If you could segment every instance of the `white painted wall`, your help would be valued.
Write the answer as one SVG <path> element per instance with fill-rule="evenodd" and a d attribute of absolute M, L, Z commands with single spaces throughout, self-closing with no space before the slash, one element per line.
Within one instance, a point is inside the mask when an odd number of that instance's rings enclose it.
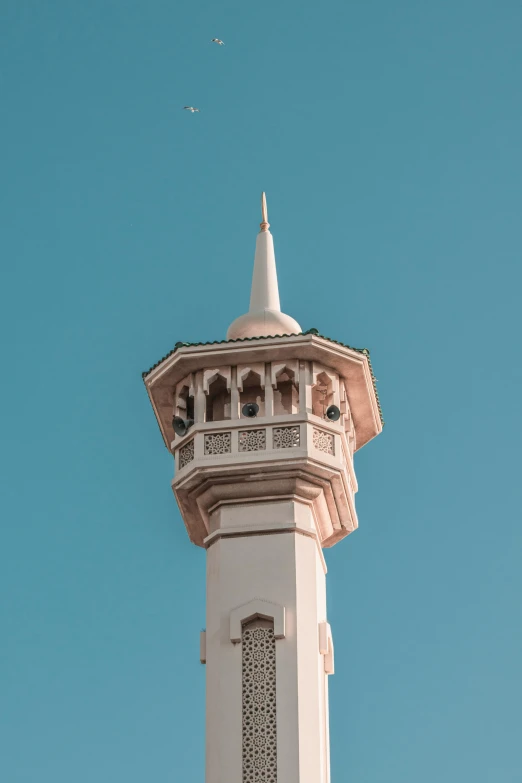
<path fill-rule="evenodd" d="M 217 538 L 207 551 L 207 619 L 206 636 L 207 728 L 206 783 L 242 783 L 242 695 L 241 644 L 233 644 L 230 639 L 230 612 L 255 598 L 286 607 L 285 639 L 276 640 L 278 779 L 279 783 L 328 783 L 328 742 L 324 660 L 319 651 L 319 623 L 326 621 L 326 603 L 324 561 L 313 532 L 314 524 L 310 507 L 294 501 L 275 502 L 226 506 L 213 513 L 211 528 L 223 530 L 243 528 L 241 536 Z M 249 536 L 248 529 L 254 525 L 257 532 L 262 525 L 288 527 L 293 524 L 311 532 L 311 536 L 295 532 Z"/>

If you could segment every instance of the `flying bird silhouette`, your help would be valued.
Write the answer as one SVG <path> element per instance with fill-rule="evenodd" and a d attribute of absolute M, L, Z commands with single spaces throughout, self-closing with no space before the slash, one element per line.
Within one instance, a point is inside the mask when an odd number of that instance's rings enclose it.
<path fill-rule="evenodd" d="M 201 111 L 199 109 L 191 106 L 184 106 L 183 109 L 186 110 L 190 111 L 192 113 Z"/>
<path fill-rule="evenodd" d="M 213 42 L 214 42 L 221 46 L 224 45 L 225 45 L 223 41 L 217 38 L 214 38 L 210 41 Z"/>

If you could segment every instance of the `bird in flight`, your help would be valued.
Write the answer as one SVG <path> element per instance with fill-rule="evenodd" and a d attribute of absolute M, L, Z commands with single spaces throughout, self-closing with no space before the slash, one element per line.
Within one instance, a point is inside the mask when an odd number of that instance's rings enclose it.
<path fill-rule="evenodd" d="M 218 38 L 214 38 L 210 41 L 216 43 L 221 46 L 224 45 L 225 45 L 223 41 Z"/>
<path fill-rule="evenodd" d="M 184 106 L 183 109 L 186 110 L 190 111 L 192 113 L 201 111 L 199 109 L 191 106 Z"/>

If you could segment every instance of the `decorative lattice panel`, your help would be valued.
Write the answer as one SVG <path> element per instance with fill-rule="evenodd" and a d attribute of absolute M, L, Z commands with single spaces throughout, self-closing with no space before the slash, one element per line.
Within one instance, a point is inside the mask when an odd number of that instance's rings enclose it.
<path fill-rule="evenodd" d="M 179 452 L 179 465 L 180 469 L 184 467 L 191 462 L 194 458 L 194 441 L 193 439 L 188 442 L 182 446 Z"/>
<path fill-rule="evenodd" d="M 205 454 L 213 455 L 217 455 L 231 452 L 231 432 L 225 432 L 223 433 L 213 433 L 205 435 L 204 440 L 204 450 Z"/>
<path fill-rule="evenodd" d="M 266 449 L 266 430 L 262 429 L 251 430 L 239 432 L 239 451 L 241 452 L 262 450 Z"/>
<path fill-rule="evenodd" d="M 276 697 L 276 656 L 274 632 L 273 628 L 259 627 L 245 626 L 242 635 L 242 713 L 243 783 L 277 783 Z"/>
<path fill-rule="evenodd" d="M 293 427 L 284 427 L 274 428 L 273 433 L 273 444 L 274 448 L 290 448 L 300 446 L 300 426 L 295 426 Z"/>
<path fill-rule="evenodd" d="M 313 427 L 313 446 L 318 450 L 330 455 L 334 455 L 334 438 L 333 434 L 324 431 Z"/>

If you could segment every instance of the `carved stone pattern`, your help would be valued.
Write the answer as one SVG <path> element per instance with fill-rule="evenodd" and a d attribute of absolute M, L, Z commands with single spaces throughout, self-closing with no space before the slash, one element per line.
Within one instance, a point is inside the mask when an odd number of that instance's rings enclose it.
<path fill-rule="evenodd" d="M 334 438 L 333 434 L 314 428 L 313 431 L 313 444 L 316 449 L 330 455 L 334 455 Z"/>
<path fill-rule="evenodd" d="M 274 448 L 290 448 L 300 446 L 300 426 L 295 426 L 293 427 L 286 427 L 274 428 L 273 433 L 273 444 Z"/>
<path fill-rule="evenodd" d="M 205 454 L 213 455 L 217 455 L 231 452 L 231 432 L 225 432 L 223 433 L 213 433 L 205 435 L 204 442 L 204 450 Z"/>
<path fill-rule="evenodd" d="M 243 783 L 277 783 L 276 697 L 276 657 L 274 629 L 258 627 L 252 628 L 247 627 L 242 632 L 242 733 Z"/>
<path fill-rule="evenodd" d="M 252 430 L 239 432 L 239 452 L 266 450 L 266 430 L 262 429 Z"/>
<path fill-rule="evenodd" d="M 191 462 L 194 458 L 194 438 L 182 446 L 179 452 L 179 467 L 180 469 L 184 467 Z"/>

